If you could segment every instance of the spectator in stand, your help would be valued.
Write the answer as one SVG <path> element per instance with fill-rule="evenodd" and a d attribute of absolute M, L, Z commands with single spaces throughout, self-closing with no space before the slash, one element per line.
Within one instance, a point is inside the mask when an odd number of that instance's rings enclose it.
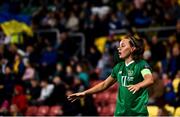
<path fill-rule="evenodd" d="M 10 66 L 6 66 L 5 69 L 5 73 L 6 74 L 2 75 L 1 79 L 2 83 L 2 89 L 4 93 L 2 94 L 3 96 L 4 97 L 0 99 L 8 99 L 6 100 L 10 101 L 13 95 L 12 95 L 14 91 L 14 87 L 16 83 L 15 81 L 15 77 L 13 73 L 12 68 Z"/>
<path fill-rule="evenodd" d="M 178 71 L 179 69 L 180 71 L 180 47 L 178 43 L 175 43 L 173 47 L 172 45 L 172 50 L 171 54 L 173 54 L 169 57 L 171 57 L 169 63 L 170 63 L 169 67 L 169 71 L 172 77 L 175 77 L 175 75 Z"/>
<path fill-rule="evenodd" d="M 31 63 L 27 62 L 25 65 L 26 69 L 25 67 L 25 71 L 22 77 L 23 82 L 24 81 L 28 81 L 35 78 L 35 70 L 32 66 Z"/>
<path fill-rule="evenodd" d="M 38 53 L 39 50 L 35 50 L 34 46 L 28 45 L 26 48 L 26 56 L 31 64 L 33 65 L 37 65 L 40 59 Z"/>
<path fill-rule="evenodd" d="M 178 43 L 180 44 L 180 39 L 179 41 L 180 35 L 180 19 L 178 19 L 176 23 L 176 38 Z"/>
<path fill-rule="evenodd" d="M 66 62 L 68 62 L 68 60 L 69 60 L 71 56 L 73 51 L 70 49 L 68 48 L 74 46 L 71 44 L 75 44 L 71 42 L 69 36 L 68 37 L 68 33 L 69 32 L 65 31 L 61 33 L 60 38 L 61 43 L 58 49 L 58 52 L 62 54 L 60 55 L 63 56 L 59 59 L 63 60 L 62 59 Z"/>
<path fill-rule="evenodd" d="M 21 79 L 25 69 L 24 62 L 23 64 L 22 57 L 18 54 L 16 54 L 14 59 L 13 66 L 13 71 L 16 76 L 16 79 L 15 79 L 17 83 L 22 83 L 22 79 Z"/>
<path fill-rule="evenodd" d="M 112 65 L 111 67 L 111 62 L 108 61 L 111 61 L 111 57 L 110 53 L 109 53 L 107 48 L 105 48 L 105 51 L 102 56 L 99 60 L 97 66 L 97 68 L 96 68 L 99 72 L 99 77 L 101 80 L 106 78 L 107 77 L 110 72 L 111 74 L 112 67 L 111 69 Z"/>
<path fill-rule="evenodd" d="M 65 103 L 66 99 L 66 92 L 67 88 L 66 90 L 66 85 L 59 76 L 55 76 L 53 79 L 54 88 L 51 94 L 47 100 L 48 105 L 62 105 L 62 107 Z"/>
<path fill-rule="evenodd" d="M 132 26 L 138 27 L 139 28 L 146 27 L 150 26 L 152 22 L 152 18 L 147 15 L 147 11 L 143 8 L 144 6 L 144 0 L 143 2 L 141 1 L 142 2 L 138 1 L 141 3 L 139 5 L 137 2 L 133 2 L 135 3 L 131 5 L 131 9 L 128 15 L 128 18 Z M 135 0 L 133 1 L 137 1 L 139 0 Z"/>
<path fill-rule="evenodd" d="M 71 65 L 67 65 L 65 69 L 65 76 L 62 80 L 70 86 L 74 84 L 73 83 L 75 75 L 73 71 L 73 69 Z"/>
<path fill-rule="evenodd" d="M 9 115 L 9 110 L 8 112 L 9 108 L 9 104 L 8 100 L 4 100 L 4 101 L 0 107 L 0 115 L 7 116 Z"/>
<path fill-rule="evenodd" d="M 33 105 L 37 105 L 37 101 L 40 96 L 41 90 L 41 86 L 40 88 L 39 81 L 36 79 L 32 79 L 30 80 L 30 84 L 31 84 L 29 89 L 27 89 L 29 93 L 30 98 L 29 103 L 29 104 Z"/>
<path fill-rule="evenodd" d="M 44 51 L 42 53 L 41 64 L 43 68 L 42 72 L 40 73 L 42 74 L 46 74 L 41 76 L 44 77 L 42 76 L 46 77 L 49 76 L 54 72 L 56 63 L 57 63 L 57 51 L 55 51 L 53 47 L 49 44 L 48 44 Z"/>
<path fill-rule="evenodd" d="M 85 70 L 84 69 L 82 64 L 77 64 L 76 68 L 77 76 L 82 82 L 85 87 L 89 87 L 89 76 Z"/>
<path fill-rule="evenodd" d="M 73 10 L 71 13 L 70 11 L 70 15 L 68 19 L 67 20 L 67 24 L 66 25 L 67 29 L 71 30 L 72 31 L 77 31 L 79 27 L 79 19 L 75 14 Z"/>
<path fill-rule="evenodd" d="M 10 44 L 7 46 L 8 47 L 4 49 L 4 56 L 8 61 L 9 64 L 13 64 L 15 56 L 17 52 L 17 46 L 14 44 Z"/>
<path fill-rule="evenodd" d="M 160 61 L 166 58 L 166 49 L 162 42 L 158 40 L 157 34 L 156 36 L 155 34 L 152 38 L 152 44 L 149 46 L 151 46 L 152 60 L 156 63 L 158 61 Z"/>
<path fill-rule="evenodd" d="M 70 89 L 74 92 L 80 92 L 85 90 L 86 88 L 83 82 L 83 81 L 76 77 L 74 79 L 73 85 L 70 86 Z"/>
<path fill-rule="evenodd" d="M 53 84 L 49 84 L 48 81 L 49 80 L 41 80 L 40 84 L 41 88 L 41 91 L 40 96 L 37 101 L 39 101 L 37 102 L 41 105 L 42 104 L 47 104 L 47 99 L 49 98 L 53 91 L 54 87 L 54 85 Z"/>
<path fill-rule="evenodd" d="M 125 15 L 125 11 L 123 10 L 123 4 L 122 3 L 117 3 L 116 7 L 117 7 L 117 11 L 116 11 L 116 14 L 119 22 L 120 22 L 121 26 L 120 28 L 123 28 L 129 25 L 129 23 Z M 118 29 L 119 29 L 119 28 Z"/>
<path fill-rule="evenodd" d="M 97 47 L 93 45 L 94 46 L 91 46 L 87 55 L 87 58 L 93 67 L 94 68 L 95 68 L 97 64 L 99 59 L 100 59 L 101 55 L 101 54 L 97 48 Z"/>
<path fill-rule="evenodd" d="M 12 97 L 12 101 L 11 106 L 12 108 L 16 108 L 18 113 L 23 114 L 21 115 L 25 114 L 26 110 L 28 106 L 28 102 L 26 96 L 24 92 L 24 88 L 20 85 L 16 85 L 14 91 L 14 96 Z"/>
<path fill-rule="evenodd" d="M 174 106 L 175 105 L 175 101 L 176 95 L 173 88 L 172 84 L 172 80 L 170 79 L 169 75 L 164 73 L 162 76 L 162 79 L 164 83 L 165 88 L 165 92 L 164 96 L 165 102 L 169 104 L 170 105 Z"/>
<path fill-rule="evenodd" d="M 65 76 L 63 63 L 60 62 L 56 64 L 56 70 L 54 74 L 54 76 L 58 76 L 62 78 L 64 78 L 64 76 Z"/>
<path fill-rule="evenodd" d="M 13 116 L 22 116 L 23 114 L 19 112 L 18 107 L 15 105 L 11 105 L 9 111 L 10 115 Z"/>

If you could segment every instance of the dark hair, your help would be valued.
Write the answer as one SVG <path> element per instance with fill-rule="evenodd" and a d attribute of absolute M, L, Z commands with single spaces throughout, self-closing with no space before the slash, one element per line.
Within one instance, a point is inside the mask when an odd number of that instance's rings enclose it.
<path fill-rule="evenodd" d="M 127 39 L 129 39 L 129 42 L 131 46 L 136 48 L 134 52 L 132 53 L 134 61 L 135 60 L 137 60 L 142 59 L 144 51 L 144 42 L 142 38 L 136 36 L 136 37 L 129 34 L 128 34 L 124 37 Z"/>

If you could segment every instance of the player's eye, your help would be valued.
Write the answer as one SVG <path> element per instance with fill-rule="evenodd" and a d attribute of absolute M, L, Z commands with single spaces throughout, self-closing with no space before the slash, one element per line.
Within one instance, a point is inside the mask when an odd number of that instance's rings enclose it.
<path fill-rule="evenodd" d="M 123 42 L 120 47 L 125 47 L 125 44 Z"/>

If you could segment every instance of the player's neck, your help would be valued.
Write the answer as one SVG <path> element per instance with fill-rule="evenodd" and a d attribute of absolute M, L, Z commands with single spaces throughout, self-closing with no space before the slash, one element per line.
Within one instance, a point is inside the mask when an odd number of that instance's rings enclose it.
<path fill-rule="evenodd" d="M 129 57 L 125 59 L 125 64 L 128 65 L 135 60 L 132 59 L 132 57 Z"/>

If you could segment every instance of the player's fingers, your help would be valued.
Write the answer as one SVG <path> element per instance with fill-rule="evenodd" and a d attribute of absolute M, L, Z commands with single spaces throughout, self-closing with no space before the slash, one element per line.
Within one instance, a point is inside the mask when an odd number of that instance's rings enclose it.
<path fill-rule="evenodd" d="M 76 97 L 72 97 L 68 98 L 68 100 L 72 102 L 78 98 Z"/>
<path fill-rule="evenodd" d="M 68 96 L 67 99 L 70 100 L 73 98 L 70 96 Z"/>
<path fill-rule="evenodd" d="M 129 86 L 125 86 L 128 88 L 132 86 L 133 85 L 127 85 Z"/>
<path fill-rule="evenodd" d="M 133 87 L 132 89 L 128 90 L 131 92 L 135 90 Z"/>
<path fill-rule="evenodd" d="M 73 95 L 67 97 L 67 99 L 71 101 L 72 100 L 76 98 L 76 96 L 75 95 L 71 96 Z"/>
<path fill-rule="evenodd" d="M 70 100 L 68 101 L 72 101 L 74 99 L 70 97 L 66 99 Z"/>
<path fill-rule="evenodd" d="M 72 100 L 71 103 L 72 103 L 78 99 L 76 98 Z"/>
<path fill-rule="evenodd" d="M 135 94 L 137 90 L 135 90 L 134 89 L 133 94 Z"/>
<path fill-rule="evenodd" d="M 77 97 L 77 94 L 72 94 L 67 97 L 68 98 L 73 98 Z"/>
<path fill-rule="evenodd" d="M 128 90 L 132 90 L 133 88 L 134 87 L 129 87 Z"/>
<path fill-rule="evenodd" d="M 67 96 L 67 98 L 68 100 L 72 98 L 72 96 Z"/>
<path fill-rule="evenodd" d="M 129 86 L 128 89 L 129 90 L 133 89 L 134 87 L 133 86 Z"/>

